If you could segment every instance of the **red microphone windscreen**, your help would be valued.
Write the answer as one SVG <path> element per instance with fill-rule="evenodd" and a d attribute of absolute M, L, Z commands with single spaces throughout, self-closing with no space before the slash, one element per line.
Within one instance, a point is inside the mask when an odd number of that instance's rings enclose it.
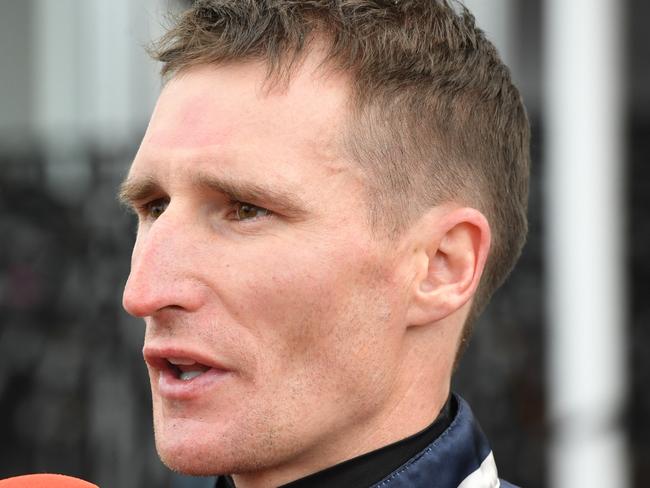
<path fill-rule="evenodd" d="M 14 477 L 0 481 L 0 488 L 99 488 L 98 486 L 80 479 L 63 475 L 55 474 L 31 474 L 22 476 Z"/>

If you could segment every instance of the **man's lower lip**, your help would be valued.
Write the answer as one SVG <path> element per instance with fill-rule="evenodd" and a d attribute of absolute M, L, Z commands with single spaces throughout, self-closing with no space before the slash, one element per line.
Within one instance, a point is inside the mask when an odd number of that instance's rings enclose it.
<path fill-rule="evenodd" d="M 158 394 L 164 398 L 176 400 L 190 400 L 199 397 L 218 385 L 230 372 L 212 368 L 191 379 L 187 380 L 180 379 L 175 371 L 168 369 L 160 370 L 158 378 Z"/>

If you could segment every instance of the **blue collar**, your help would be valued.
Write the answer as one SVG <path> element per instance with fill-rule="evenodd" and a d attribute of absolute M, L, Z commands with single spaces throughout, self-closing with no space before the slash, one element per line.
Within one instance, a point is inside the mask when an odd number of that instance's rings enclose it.
<path fill-rule="evenodd" d="M 448 428 L 431 444 L 377 484 L 371 488 L 507 488 L 513 486 L 499 480 L 494 459 L 486 437 L 477 422 L 469 406 L 461 397 L 454 395 L 458 405 L 457 415 Z"/>

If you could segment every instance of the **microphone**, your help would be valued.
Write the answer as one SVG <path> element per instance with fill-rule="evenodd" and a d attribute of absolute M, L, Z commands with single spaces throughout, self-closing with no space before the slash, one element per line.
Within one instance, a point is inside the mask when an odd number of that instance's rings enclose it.
<path fill-rule="evenodd" d="M 30 474 L 6 479 L 0 481 L 0 488 L 99 488 L 98 486 L 78 478 L 57 474 Z"/>

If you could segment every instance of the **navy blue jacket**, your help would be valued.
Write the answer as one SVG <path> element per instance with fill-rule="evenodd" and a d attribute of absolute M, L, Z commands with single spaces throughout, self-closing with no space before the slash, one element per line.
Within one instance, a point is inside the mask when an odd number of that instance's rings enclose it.
<path fill-rule="evenodd" d="M 499 479 L 493 455 L 487 440 L 476 420 L 469 406 L 463 399 L 456 395 L 458 406 L 457 414 L 448 428 L 433 442 L 403 465 L 381 481 L 372 486 L 373 488 L 517 488 L 511 484 Z"/>

